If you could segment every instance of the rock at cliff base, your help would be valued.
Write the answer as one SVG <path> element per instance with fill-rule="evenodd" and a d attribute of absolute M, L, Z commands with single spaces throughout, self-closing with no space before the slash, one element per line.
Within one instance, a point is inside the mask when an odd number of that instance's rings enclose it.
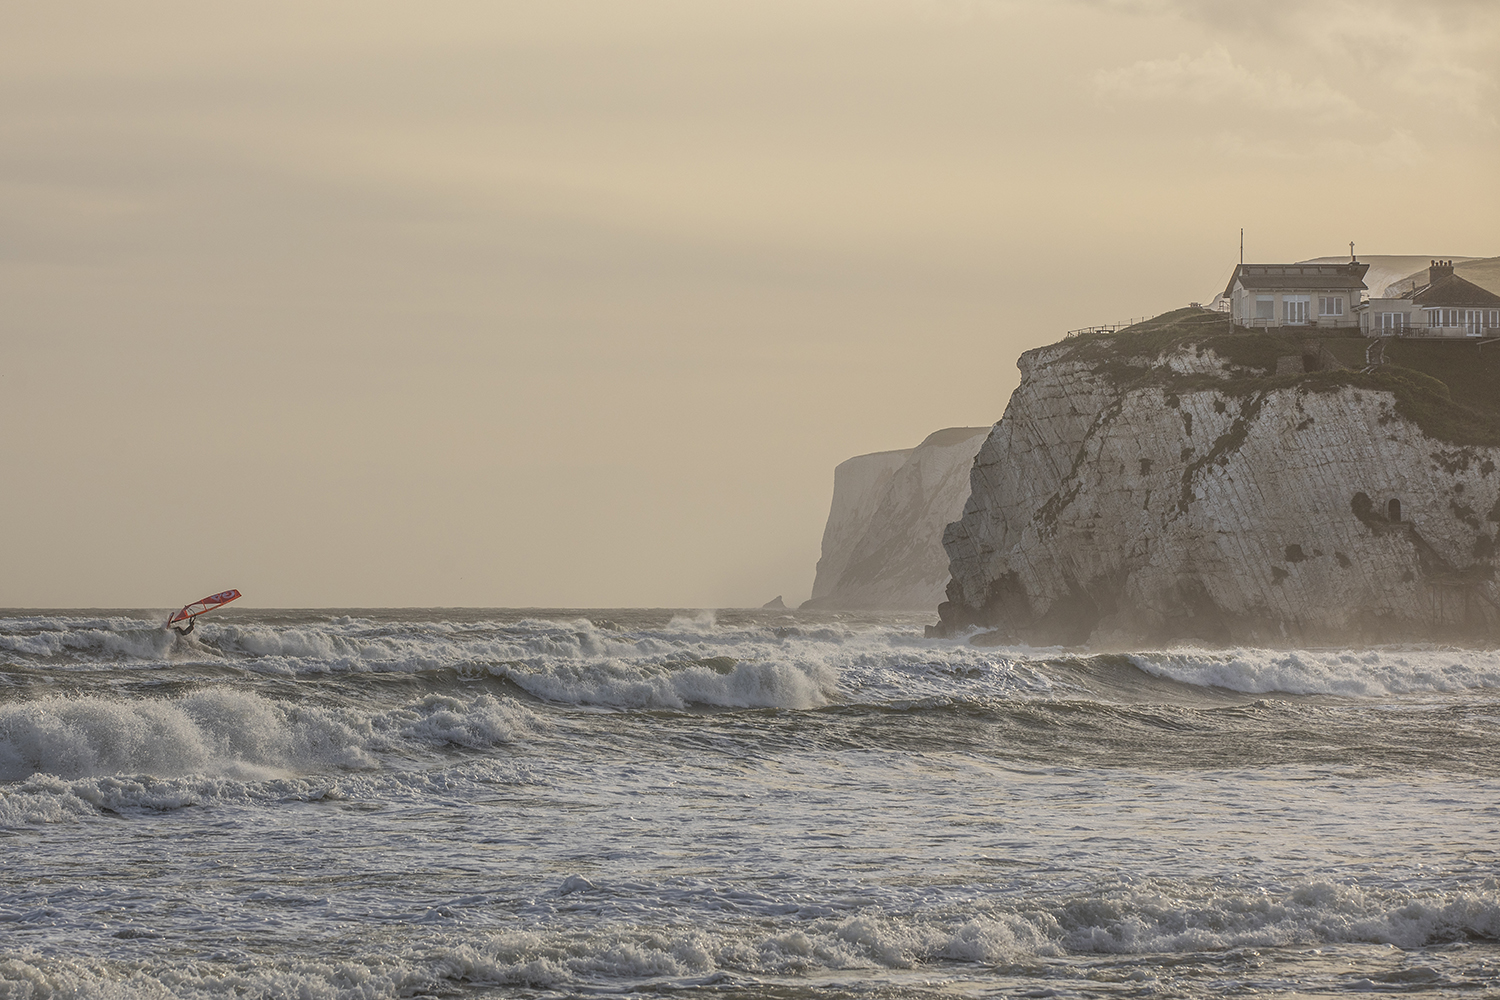
<path fill-rule="evenodd" d="M 787 606 L 784 604 L 782 596 L 778 595 L 777 597 L 761 606 L 762 610 L 787 610 Z"/>

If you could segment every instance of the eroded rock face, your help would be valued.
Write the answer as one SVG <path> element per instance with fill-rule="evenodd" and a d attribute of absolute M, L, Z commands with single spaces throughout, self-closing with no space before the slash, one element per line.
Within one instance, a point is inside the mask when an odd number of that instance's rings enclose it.
<path fill-rule="evenodd" d="M 943 535 L 953 578 L 940 611 L 946 631 L 973 624 L 999 627 L 999 635 L 1041 643 L 1130 644 L 1190 639 L 1219 642 L 1298 643 L 1500 638 L 1500 588 L 1495 571 L 1496 534 L 1500 526 L 1500 449 L 1434 441 L 1397 412 L 1393 393 L 1309 378 L 1233 379 L 1213 352 L 1189 349 L 1130 363 L 1163 372 L 1163 379 L 1120 379 L 1118 365 L 1082 359 L 1064 343 L 1022 356 L 1023 381 L 974 461 L 969 502 Z"/>
<path fill-rule="evenodd" d="M 944 527 L 961 513 L 970 488 L 969 475 L 974 456 L 990 428 L 950 428 L 930 434 L 916 449 L 857 457 L 836 468 L 834 495 L 812 597 L 803 607 L 831 609 L 929 610 L 944 597 L 950 571 L 942 542 Z"/>

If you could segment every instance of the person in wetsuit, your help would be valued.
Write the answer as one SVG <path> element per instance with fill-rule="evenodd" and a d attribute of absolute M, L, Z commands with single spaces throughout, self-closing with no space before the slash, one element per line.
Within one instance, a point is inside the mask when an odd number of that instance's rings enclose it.
<path fill-rule="evenodd" d="M 194 630 L 196 622 L 196 616 L 188 618 L 188 623 L 186 628 L 178 628 L 174 626 L 172 630 L 178 634 L 184 636 L 190 633 Z"/>

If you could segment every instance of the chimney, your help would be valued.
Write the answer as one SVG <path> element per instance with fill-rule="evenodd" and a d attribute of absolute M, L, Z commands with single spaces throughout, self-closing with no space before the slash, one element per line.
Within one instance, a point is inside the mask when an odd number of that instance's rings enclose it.
<path fill-rule="evenodd" d="M 1429 284 L 1434 284 L 1442 279 L 1453 275 L 1454 271 L 1452 260 L 1432 260 L 1430 265 L 1429 276 Z"/>

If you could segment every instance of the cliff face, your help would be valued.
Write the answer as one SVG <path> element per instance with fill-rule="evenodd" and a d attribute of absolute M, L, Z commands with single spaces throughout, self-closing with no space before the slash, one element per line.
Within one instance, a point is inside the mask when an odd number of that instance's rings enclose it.
<path fill-rule="evenodd" d="M 943 598 L 950 571 L 941 540 L 945 526 L 960 515 L 970 490 L 969 474 L 975 453 L 984 441 L 989 428 L 951 428 L 933 433 L 915 449 L 862 456 L 846 461 L 835 469 L 835 489 L 812 597 L 803 608 L 929 610 Z"/>
<path fill-rule="evenodd" d="M 1500 638 L 1500 589 L 1494 569 L 1500 518 L 1500 420 L 1454 401 L 1445 384 L 1410 369 L 1339 370 L 1339 355 L 1356 365 L 1363 360 L 1364 342 L 1311 342 L 1261 334 L 1223 334 L 1224 320 L 1182 312 L 1153 331 L 1053 345 L 1021 357 L 1022 382 L 974 461 L 971 497 L 944 537 L 953 579 L 940 611 L 946 631 L 972 624 L 998 626 L 998 636 L 1037 642 L 1125 644 L 1190 639 L 1225 642 L 1354 642 L 1399 639 Z M 1437 352 L 1433 364 L 1465 364 L 1465 357 Z M 1473 344 L 1433 344 L 1453 352 L 1478 350 Z"/>
<path fill-rule="evenodd" d="M 834 470 L 834 487 L 829 516 L 825 526 L 811 599 L 804 606 L 812 605 L 832 594 L 853 552 L 875 512 L 893 475 L 903 465 L 913 449 L 901 449 L 857 456 L 840 463 Z"/>

